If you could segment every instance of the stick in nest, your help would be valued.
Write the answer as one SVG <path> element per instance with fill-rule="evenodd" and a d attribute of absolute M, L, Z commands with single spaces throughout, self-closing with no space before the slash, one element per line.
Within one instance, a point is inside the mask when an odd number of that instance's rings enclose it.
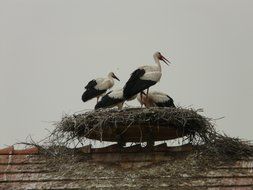
<path fill-rule="evenodd" d="M 182 130 L 188 135 L 189 141 L 197 147 L 197 150 L 210 156 L 210 157 L 222 159 L 239 159 L 253 157 L 253 147 L 248 143 L 246 143 L 237 138 L 232 138 L 222 134 L 218 133 L 215 129 L 211 119 L 205 117 L 199 114 L 199 110 L 179 108 L 152 108 L 146 109 L 134 108 L 130 108 L 119 111 L 112 109 L 104 109 L 86 112 L 81 114 L 68 116 L 63 117 L 61 121 L 56 124 L 56 128 L 51 134 L 49 146 L 54 147 L 61 147 L 56 150 L 57 154 L 67 153 L 61 150 L 69 151 L 63 147 L 70 147 L 74 142 L 76 147 L 79 143 L 83 143 L 88 139 L 84 137 L 88 137 L 91 133 L 98 132 L 103 137 L 103 131 L 112 129 L 121 126 L 125 126 L 126 131 L 134 125 L 143 126 L 141 125 L 150 126 L 162 126 L 173 127 Z M 142 141 L 144 134 L 142 130 L 138 139 Z M 142 128 L 137 128 L 138 132 Z M 49 152 L 52 152 L 51 148 Z"/>

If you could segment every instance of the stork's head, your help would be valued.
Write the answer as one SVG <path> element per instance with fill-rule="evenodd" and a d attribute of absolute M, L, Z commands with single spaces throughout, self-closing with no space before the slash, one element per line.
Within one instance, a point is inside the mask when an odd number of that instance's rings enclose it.
<path fill-rule="evenodd" d="M 153 56 L 155 60 L 157 59 L 162 61 L 166 64 L 169 65 L 169 63 L 172 63 L 167 59 L 159 52 L 155 52 Z"/>
<path fill-rule="evenodd" d="M 119 81 L 120 81 L 116 75 L 112 72 L 111 71 L 108 75 L 108 77 L 111 77 Z"/>

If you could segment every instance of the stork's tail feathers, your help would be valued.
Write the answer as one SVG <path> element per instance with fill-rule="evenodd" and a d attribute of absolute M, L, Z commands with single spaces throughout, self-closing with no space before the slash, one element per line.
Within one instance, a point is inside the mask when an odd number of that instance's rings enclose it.
<path fill-rule="evenodd" d="M 102 102 L 100 100 L 95 106 L 95 110 L 100 109 L 98 108 L 103 108 Z"/>
<path fill-rule="evenodd" d="M 92 95 L 89 90 L 88 90 L 84 92 L 82 96 L 82 101 L 85 102 L 93 98 Z"/>

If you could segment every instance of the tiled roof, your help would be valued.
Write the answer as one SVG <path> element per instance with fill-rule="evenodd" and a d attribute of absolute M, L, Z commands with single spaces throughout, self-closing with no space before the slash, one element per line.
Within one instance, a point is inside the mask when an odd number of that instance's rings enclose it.
<path fill-rule="evenodd" d="M 69 169 L 71 172 L 66 176 L 57 171 L 44 167 L 45 163 L 45 158 L 38 154 L 38 150 L 36 147 L 20 150 L 15 150 L 12 146 L 4 149 L 0 149 L 0 189 L 88 189 L 150 189 L 173 189 L 171 188 L 184 189 L 190 188 L 197 189 L 210 189 L 215 190 L 222 189 L 226 190 L 233 189 L 237 190 L 241 189 L 248 190 L 253 190 L 253 160 L 241 161 L 228 165 L 220 166 L 211 170 L 206 173 L 204 172 L 197 175 L 190 176 L 185 174 L 178 176 L 178 179 L 185 178 L 189 179 L 187 183 L 180 183 L 175 186 L 169 182 L 172 176 L 167 174 L 163 164 L 153 164 L 157 161 L 161 161 L 169 163 L 167 152 L 145 153 L 130 153 L 126 152 L 118 153 L 104 153 L 102 149 L 93 149 L 89 146 L 82 148 L 83 152 L 91 155 L 90 160 L 82 162 L 75 170 L 70 164 Z M 113 167 L 100 163 L 104 160 L 116 162 L 119 157 L 122 162 L 119 167 Z M 159 171 L 159 175 L 155 175 L 157 171 Z M 178 151 L 178 149 L 174 149 L 171 151 Z M 155 167 L 154 171 L 149 169 Z M 83 175 L 78 175 L 83 171 Z M 142 172 L 139 171 L 141 167 Z"/>

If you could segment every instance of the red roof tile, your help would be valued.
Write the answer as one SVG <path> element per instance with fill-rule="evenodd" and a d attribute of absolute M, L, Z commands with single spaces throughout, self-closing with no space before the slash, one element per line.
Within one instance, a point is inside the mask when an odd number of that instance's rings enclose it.
<path fill-rule="evenodd" d="M 15 150 L 13 146 L 8 147 L 4 149 L 0 149 L 0 189 L 89 189 L 97 188 L 102 189 L 147 189 L 151 188 L 156 189 L 170 189 L 175 186 L 168 182 L 174 177 L 167 174 L 162 165 L 158 165 L 152 166 L 151 162 L 169 162 L 168 156 L 166 151 L 180 151 L 180 148 L 171 148 L 161 145 L 155 148 L 156 152 L 140 152 L 140 146 L 133 147 L 132 153 L 127 152 L 105 153 L 109 150 L 113 151 L 116 146 L 111 146 L 107 148 L 93 149 L 89 146 L 78 148 L 85 154 L 90 155 L 88 162 L 81 162 L 77 170 L 71 170 L 70 175 L 65 176 L 58 171 L 45 167 L 45 158 L 38 154 L 38 149 L 34 147 L 22 150 Z M 253 158 L 252 160 L 242 161 L 214 168 L 207 173 L 200 173 L 197 175 L 189 175 L 183 174 L 177 177 L 190 180 L 177 184 L 177 189 L 185 189 L 191 187 L 195 189 L 229 190 L 230 189 L 242 190 L 253 189 Z M 100 163 L 102 161 L 118 162 L 120 160 L 124 160 L 120 164 L 120 168 L 102 165 Z M 156 172 L 146 172 L 145 170 L 156 166 Z M 186 146 L 185 148 L 181 148 L 181 151 L 190 148 Z M 128 168 L 136 168 L 133 172 Z M 80 172 L 84 172 L 84 175 L 80 175 Z M 157 175 L 157 171 L 159 171 L 159 175 Z M 94 161 L 100 161 L 97 163 Z"/>
<path fill-rule="evenodd" d="M 38 148 L 36 147 L 29 148 L 20 150 L 16 150 L 15 151 L 14 146 L 9 146 L 9 147 L 1 149 L 0 150 L 0 155 L 25 155 L 38 154 L 39 152 Z"/>
<path fill-rule="evenodd" d="M 14 146 L 10 146 L 2 149 L 0 149 L 0 155 L 7 155 L 12 154 L 14 150 Z"/>

